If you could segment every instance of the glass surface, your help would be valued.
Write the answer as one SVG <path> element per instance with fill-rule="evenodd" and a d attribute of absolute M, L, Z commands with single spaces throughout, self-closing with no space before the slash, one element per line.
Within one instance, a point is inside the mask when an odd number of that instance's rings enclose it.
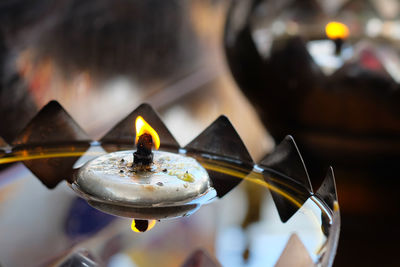
<path fill-rule="evenodd" d="M 243 179 L 242 183 L 223 198 L 205 204 L 191 216 L 158 221 L 154 228 L 147 232 L 137 233 L 131 230 L 132 219 L 112 216 L 92 208 L 63 182 L 53 190 L 46 189 L 22 164 L 23 160 L 38 160 L 48 158 L 61 159 L 81 155 L 74 167 L 82 166 L 87 160 L 105 153 L 102 147 L 97 143 L 93 143 L 89 149 L 73 144 L 33 147 L 6 153 L 0 157 L 1 170 L 0 177 L 0 235 L 0 262 L 6 266 L 46 265 L 73 251 L 87 249 L 95 260 L 109 266 L 180 266 L 194 250 L 201 248 L 217 258 L 223 266 L 273 266 L 281 254 L 290 236 L 296 232 L 314 262 L 320 262 L 326 248 L 327 237 L 325 233 L 332 222 L 332 214 L 323 202 L 315 196 L 310 196 L 297 212 L 286 223 L 282 223 L 271 195 L 271 191 L 276 193 L 295 205 L 302 201 L 297 194 L 289 194 L 296 185 L 289 179 L 274 172 L 269 172 L 257 166 L 250 170 L 226 160 L 196 156 L 198 160 L 206 169 L 225 174 L 233 179 Z M 266 176 L 276 179 L 274 185 L 264 182 Z M 7 168 L 7 163 L 16 163 Z M 324 256 L 329 256 L 329 250 Z"/>

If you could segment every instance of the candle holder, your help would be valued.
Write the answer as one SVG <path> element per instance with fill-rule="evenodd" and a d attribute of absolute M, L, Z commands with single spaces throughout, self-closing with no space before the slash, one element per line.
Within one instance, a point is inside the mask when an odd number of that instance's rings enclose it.
<path fill-rule="evenodd" d="M 284 230 L 289 240 L 282 253 L 276 260 L 276 265 L 288 263 L 295 253 L 300 253 L 302 259 L 311 264 L 332 265 L 338 240 L 340 225 L 340 216 L 333 171 L 331 167 L 319 190 L 314 192 L 305 166 L 293 137 L 288 136 L 277 146 L 273 152 L 265 156 L 259 163 L 255 164 L 233 126 L 225 116 L 221 116 L 186 146 L 181 147 L 153 109 L 148 104 L 142 104 L 107 133 L 104 137 L 97 141 L 91 140 L 79 126 L 57 102 L 51 100 L 31 121 L 10 146 L 3 142 L 0 163 L 23 162 L 44 185 L 51 189 L 63 180 L 68 181 L 72 188 L 93 207 L 107 213 L 118 216 L 140 219 L 136 221 L 137 226 L 144 221 L 189 216 L 205 204 L 209 204 L 218 199 L 227 198 L 241 182 L 255 185 L 270 195 L 273 205 L 268 209 L 276 209 L 282 229 L 295 223 L 302 214 L 308 216 L 306 222 L 311 225 L 316 224 L 312 234 L 318 236 L 318 244 L 314 244 L 314 252 L 304 245 L 296 231 Z M 131 190 L 129 183 L 135 183 L 127 178 L 124 182 L 120 179 L 107 181 L 104 177 L 95 177 L 85 183 L 79 179 L 79 171 L 102 157 L 133 148 L 136 135 L 133 125 L 134 119 L 141 115 L 158 133 L 160 141 L 160 153 L 170 153 L 172 160 L 176 157 L 186 157 L 199 163 L 206 172 L 206 176 L 209 181 L 205 190 L 199 190 L 198 194 L 176 200 L 173 191 L 168 194 L 169 201 L 157 199 L 157 191 L 152 189 L 147 192 Z M 207 252 L 199 251 L 187 260 L 187 264 L 198 258 L 210 259 Z M 64 261 L 82 257 L 73 252 Z M 153 186 L 150 179 L 147 186 Z M 129 152 L 131 157 L 133 163 L 133 153 Z M 146 222 L 145 231 L 150 224 Z"/>

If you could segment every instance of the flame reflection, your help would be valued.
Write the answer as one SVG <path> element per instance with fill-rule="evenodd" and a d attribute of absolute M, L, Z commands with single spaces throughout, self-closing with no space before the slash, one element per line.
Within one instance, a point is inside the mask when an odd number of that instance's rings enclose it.
<path fill-rule="evenodd" d="M 139 233 L 148 231 L 152 229 L 155 225 L 156 224 L 156 220 L 145 220 L 133 219 L 132 222 L 131 227 L 132 231 L 137 232 Z"/>

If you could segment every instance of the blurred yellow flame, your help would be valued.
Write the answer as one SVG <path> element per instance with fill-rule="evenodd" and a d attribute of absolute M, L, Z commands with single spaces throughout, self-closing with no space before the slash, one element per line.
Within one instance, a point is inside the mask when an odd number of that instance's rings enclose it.
<path fill-rule="evenodd" d="M 328 37 L 329 38 L 333 40 L 338 39 L 346 39 L 349 35 L 349 30 L 347 26 L 345 24 L 338 22 L 333 21 L 328 23 L 325 28 L 326 34 Z"/>
<path fill-rule="evenodd" d="M 136 119 L 135 123 L 136 129 L 136 138 L 135 143 L 137 143 L 140 136 L 146 133 L 150 134 L 152 137 L 155 148 L 158 149 L 160 145 L 160 140 L 159 136 L 155 130 L 140 116 L 139 115 Z"/>

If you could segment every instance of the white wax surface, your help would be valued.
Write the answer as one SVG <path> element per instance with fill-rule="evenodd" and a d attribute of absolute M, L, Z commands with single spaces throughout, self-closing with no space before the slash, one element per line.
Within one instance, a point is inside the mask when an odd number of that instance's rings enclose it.
<path fill-rule="evenodd" d="M 160 151 L 154 151 L 154 156 L 153 163 L 148 170 L 139 170 L 132 165 L 133 159 L 133 151 L 120 151 L 101 156 L 87 163 L 78 171 L 75 183 L 83 193 L 87 194 L 95 198 L 109 202 L 117 202 L 123 205 L 138 206 L 163 206 L 175 203 L 186 202 L 191 200 L 206 192 L 210 187 L 209 179 L 207 171 L 193 158 L 178 154 Z"/>

